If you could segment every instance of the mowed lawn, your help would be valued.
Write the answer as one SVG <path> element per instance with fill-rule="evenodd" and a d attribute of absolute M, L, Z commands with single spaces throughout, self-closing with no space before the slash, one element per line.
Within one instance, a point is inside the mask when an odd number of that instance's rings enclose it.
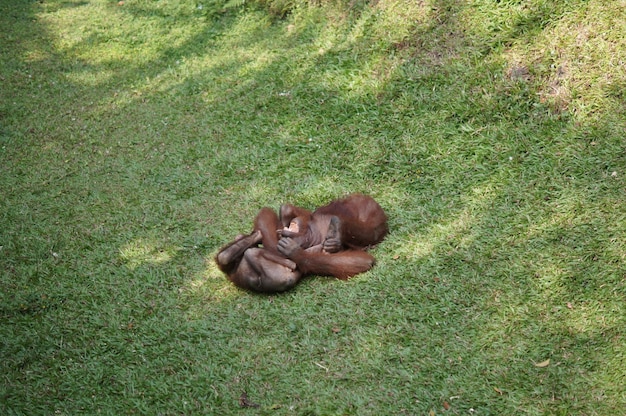
<path fill-rule="evenodd" d="M 0 0 L 0 415 L 61 414 L 234 415 L 619 415 L 626 406 L 626 1 L 357 0 L 123 0 Z M 259 208 L 289 202 L 312 209 L 351 192 L 365 192 L 377 199 L 389 215 L 390 235 L 372 251 L 378 262 L 373 269 L 346 282 L 312 276 L 288 293 L 269 296 L 237 290 L 214 265 L 213 255 L 238 234 L 248 232 Z"/>

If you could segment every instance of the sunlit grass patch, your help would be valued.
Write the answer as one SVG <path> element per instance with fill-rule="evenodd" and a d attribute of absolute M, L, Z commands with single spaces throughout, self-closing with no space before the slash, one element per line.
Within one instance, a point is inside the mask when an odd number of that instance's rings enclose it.
<path fill-rule="evenodd" d="M 524 68 L 529 77 L 538 77 L 541 87 L 538 93 L 541 100 L 550 104 L 555 111 L 570 111 L 580 117 L 580 121 L 593 117 L 609 108 L 620 108 L 616 94 L 616 85 L 623 84 L 625 75 L 624 66 L 626 46 L 624 42 L 624 5 L 619 2 L 608 4 L 602 2 L 592 1 L 572 10 L 561 19 L 550 23 L 547 29 L 530 42 L 520 42 L 511 49 L 511 56 L 519 56 L 510 64 L 519 68 Z"/>
<path fill-rule="evenodd" d="M 0 231 L 0 334 L 3 352 L 0 413 L 126 413 L 237 414 L 241 404 L 257 403 L 262 414 L 619 414 L 624 407 L 623 364 L 626 228 L 623 137 L 623 3 L 592 1 L 339 1 L 325 2 L 142 0 L 0 3 L 0 80 Z M 346 282 L 311 276 L 289 293 L 264 297 L 239 290 L 229 282 L 211 259 L 222 245 L 251 230 L 254 216 L 265 205 L 277 210 L 286 201 L 312 209 L 353 191 L 372 194 L 388 213 L 391 233 L 372 251 L 378 262 L 372 270 Z"/>
<path fill-rule="evenodd" d="M 172 254 L 162 248 L 156 247 L 152 244 L 148 242 L 139 240 L 137 241 L 130 242 L 120 249 L 120 256 L 130 269 L 134 269 L 143 264 L 157 265 L 171 260 Z"/>

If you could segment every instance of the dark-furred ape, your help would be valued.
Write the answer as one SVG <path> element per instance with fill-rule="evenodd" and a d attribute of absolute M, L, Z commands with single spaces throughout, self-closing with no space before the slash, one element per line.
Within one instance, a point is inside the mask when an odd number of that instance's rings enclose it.
<path fill-rule="evenodd" d="M 340 279 L 345 279 L 370 269 L 375 263 L 374 257 L 365 251 L 383 240 L 388 233 L 387 216 L 378 203 L 368 195 L 353 194 L 312 211 L 289 204 L 281 205 L 279 216 L 270 208 L 262 208 L 254 220 L 254 229 L 251 234 L 239 237 L 219 251 L 215 259 L 219 267 L 236 286 L 253 291 L 269 293 L 285 291 L 292 288 L 306 275 L 334 276 Z"/>

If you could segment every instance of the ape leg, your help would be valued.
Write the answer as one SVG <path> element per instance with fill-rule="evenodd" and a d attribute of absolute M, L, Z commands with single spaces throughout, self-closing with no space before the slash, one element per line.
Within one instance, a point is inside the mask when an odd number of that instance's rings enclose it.
<path fill-rule="evenodd" d="M 303 275 L 296 268 L 295 262 L 276 253 L 255 246 L 261 241 L 261 231 L 257 230 L 251 234 L 233 242 L 220 251 L 216 257 L 216 261 L 219 267 L 234 284 L 242 288 L 258 292 L 280 292 L 294 287 Z"/>
<path fill-rule="evenodd" d="M 240 283 L 244 283 L 248 289 L 259 292 L 271 293 L 284 291 L 292 288 L 298 283 L 302 276 L 301 272 L 297 270 L 295 262 L 280 255 L 260 248 L 250 248 L 245 253 L 237 273 Z"/>
<path fill-rule="evenodd" d="M 276 246 L 278 239 L 277 230 L 280 226 L 278 217 L 274 211 L 269 208 L 262 208 L 255 218 L 254 225 L 254 230 L 250 235 L 241 237 L 239 236 L 230 244 L 221 250 L 216 257 L 216 261 L 222 270 L 226 272 L 236 266 L 241 259 L 245 251 L 249 248 L 254 247 L 263 242 L 264 247 L 276 253 Z"/>
<path fill-rule="evenodd" d="M 243 255 L 236 261 L 236 265 L 229 264 L 229 268 L 227 274 L 228 278 L 237 286 L 250 291 L 271 293 L 283 291 L 291 288 L 297 284 L 302 275 L 296 268 L 296 264 L 292 261 L 284 257 L 261 248 L 251 247 L 244 251 Z"/>
<path fill-rule="evenodd" d="M 277 253 L 276 247 L 278 240 L 278 230 L 282 228 L 277 214 L 271 208 L 262 208 L 255 219 L 254 225 L 254 229 L 261 232 L 262 236 L 262 243 L 264 248 L 272 252 Z"/>
<path fill-rule="evenodd" d="M 254 231 L 248 236 L 239 237 L 220 251 L 215 258 L 219 267 L 236 286 L 253 291 L 270 293 L 283 291 L 291 288 L 296 285 L 302 276 L 301 272 L 297 270 L 295 262 L 279 254 L 277 250 L 278 235 L 277 230 L 280 226 L 280 222 L 275 212 L 268 208 L 263 208 L 255 218 Z M 263 248 L 256 247 L 261 243 L 263 244 Z"/>
<path fill-rule="evenodd" d="M 341 233 L 341 222 L 339 218 L 335 216 L 331 217 L 326 237 L 323 243 L 323 250 L 328 253 L 335 253 L 339 252 L 342 248 Z"/>
<path fill-rule="evenodd" d="M 238 266 L 243 257 L 245 251 L 251 247 L 258 245 L 261 242 L 262 236 L 260 231 L 255 231 L 249 235 L 239 238 L 222 249 L 216 256 L 216 262 L 221 270 L 227 274 L 233 272 Z"/>

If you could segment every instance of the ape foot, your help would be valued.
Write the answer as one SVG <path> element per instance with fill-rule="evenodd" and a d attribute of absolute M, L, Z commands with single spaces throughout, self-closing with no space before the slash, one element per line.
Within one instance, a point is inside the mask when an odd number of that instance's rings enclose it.
<path fill-rule="evenodd" d="M 290 258 L 297 252 L 302 250 L 301 246 L 297 242 L 291 238 L 281 238 L 278 242 L 277 247 L 278 251 L 283 255 Z"/>
<path fill-rule="evenodd" d="M 248 248 L 256 246 L 262 241 L 262 235 L 261 231 L 257 230 L 246 236 L 237 236 L 235 241 L 220 251 L 216 257 L 216 261 L 220 267 L 228 267 L 233 263 L 237 262 Z"/>
<path fill-rule="evenodd" d="M 259 230 L 257 230 L 252 233 L 251 232 L 251 236 L 255 236 L 253 238 L 253 244 L 259 244 L 262 240 L 262 232 Z"/>
<path fill-rule="evenodd" d="M 326 238 L 323 243 L 323 250 L 328 253 L 335 253 L 339 252 L 342 248 L 342 243 L 340 237 L 340 231 L 341 223 L 340 219 L 336 216 L 331 216 L 330 221 Z"/>

